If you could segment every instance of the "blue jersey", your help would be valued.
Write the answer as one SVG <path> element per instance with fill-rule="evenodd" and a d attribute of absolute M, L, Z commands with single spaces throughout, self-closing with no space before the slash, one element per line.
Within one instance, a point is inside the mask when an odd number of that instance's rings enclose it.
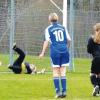
<path fill-rule="evenodd" d="M 50 41 L 51 45 L 50 44 L 51 51 L 54 50 L 60 53 L 68 51 L 67 50 L 67 39 L 71 39 L 70 38 L 68 34 L 67 30 L 65 30 L 65 28 L 61 25 L 56 22 L 46 28 L 45 33 L 45 40 Z"/>
<path fill-rule="evenodd" d="M 53 67 L 67 66 L 69 63 L 69 53 L 67 49 L 67 40 L 71 40 L 70 36 L 69 35 L 67 30 L 61 25 L 56 22 L 54 23 L 51 24 L 53 25 L 48 26 L 45 31 L 45 41 L 49 41 L 50 43 L 50 51 L 51 63 Z"/>

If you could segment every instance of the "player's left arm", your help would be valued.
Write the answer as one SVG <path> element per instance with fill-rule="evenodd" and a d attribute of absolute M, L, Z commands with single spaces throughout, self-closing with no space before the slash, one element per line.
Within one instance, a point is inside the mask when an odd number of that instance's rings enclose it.
<path fill-rule="evenodd" d="M 91 54 L 93 53 L 93 52 L 94 44 L 93 46 L 94 42 L 93 44 L 93 38 L 91 36 L 88 40 L 87 48 L 87 52 Z"/>

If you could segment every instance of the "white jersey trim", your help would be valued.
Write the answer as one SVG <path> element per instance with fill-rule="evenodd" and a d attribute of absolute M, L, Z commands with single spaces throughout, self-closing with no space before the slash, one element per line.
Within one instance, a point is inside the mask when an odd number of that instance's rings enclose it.
<path fill-rule="evenodd" d="M 64 67 L 69 66 L 69 63 L 63 64 L 61 66 L 59 65 L 54 65 L 52 62 L 52 67 L 59 67 L 63 66 Z"/>
<path fill-rule="evenodd" d="M 48 29 L 53 25 L 51 25 L 49 26 L 45 29 L 45 40 L 50 42 L 50 37 Z"/>

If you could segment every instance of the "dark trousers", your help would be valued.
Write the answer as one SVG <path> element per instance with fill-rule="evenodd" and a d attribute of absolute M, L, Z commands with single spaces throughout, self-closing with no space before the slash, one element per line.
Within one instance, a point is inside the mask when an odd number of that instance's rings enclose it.
<path fill-rule="evenodd" d="M 22 69 L 21 67 L 22 63 L 23 62 L 25 58 L 25 53 L 19 48 L 17 47 L 12 49 L 20 56 L 14 61 L 13 65 L 13 69 L 12 69 L 14 73 L 18 74 L 21 73 Z"/>

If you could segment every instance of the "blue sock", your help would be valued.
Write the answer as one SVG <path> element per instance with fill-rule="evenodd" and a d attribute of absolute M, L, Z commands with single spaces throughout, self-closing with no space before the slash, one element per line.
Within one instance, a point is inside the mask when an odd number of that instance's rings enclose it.
<path fill-rule="evenodd" d="M 66 76 L 62 76 L 64 77 L 61 77 L 61 83 L 62 89 L 62 93 L 66 93 Z"/>
<path fill-rule="evenodd" d="M 56 92 L 58 95 L 60 92 L 60 84 L 59 77 L 54 77 L 53 79 Z"/>

